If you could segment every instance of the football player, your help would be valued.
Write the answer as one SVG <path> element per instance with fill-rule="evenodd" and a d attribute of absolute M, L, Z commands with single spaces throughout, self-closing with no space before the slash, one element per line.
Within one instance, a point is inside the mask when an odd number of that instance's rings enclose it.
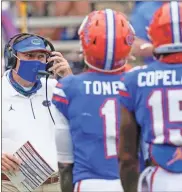
<path fill-rule="evenodd" d="M 154 46 L 154 55 L 157 60 L 148 66 L 144 66 L 140 69 L 129 72 L 122 79 L 123 85 L 120 91 L 122 107 L 121 112 L 120 146 L 120 160 L 121 162 L 120 175 L 125 192 L 137 192 L 138 171 L 137 152 L 139 141 L 138 143 L 139 138 L 149 144 L 148 159 L 150 166 L 146 168 L 141 175 L 139 180 L 138 191 L 142 191 L 142 184 L 146 179 L 148 186 L 148 191 L 154 192 L 155 191 L 182 191 L 182 104 L 182 2 L 171 1 L 166 3 L 160 8 L 157 10 L 149 27 L 148 34 Z"/>
<path fill-rule="evenodd" d="M 72 75 L 59 81 L 55 89 L 52 101 L 60 112 L 65 116 L 69 123 L 69 127 L 73 144 L 73 153 L 74 159 L 73 176 L 74 192 L 107 192 L 116 191 L 123 192 L 119 177 L 119 167 L 117 155 L 118 149 L 118 138 L 120 119 L 120 111 L 119 94 L 118 89 L 123 87 L 120 79 L 121 73 L 127 70 L 126 63 L 134 38 L 134 32 L 127 19 L 122 13 L 114 11 L 110 9 L 105 10 L 95 11 L 87 16 L 83 22 L 79 30 L 79 34 L 83 51 L 84 60 L 88 67 L 88 70 L 81 74 L 77 75 Z M 62 140 L 57 138 L 58 149 L 62 144 Z"/>

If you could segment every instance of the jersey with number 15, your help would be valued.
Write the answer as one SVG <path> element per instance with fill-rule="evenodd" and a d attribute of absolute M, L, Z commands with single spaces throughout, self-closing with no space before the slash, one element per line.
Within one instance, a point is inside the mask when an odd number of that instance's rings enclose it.
<path fill-rule="evenodd" d="M 182 173 L 182 64 L 167 64 L 156 61 L 148 66 L 143 67 L 142 69 L 134 70 L 131 72 L 127 73 L 123 79 L 123 87 L 120 91 L 121 99 L 120 97 L 121 102 L 129 111 L 134 112 L 137 121 L 141 128 L 141 137 L 146 143 L 150 144 L 149 157 L 157 164 L 167 170 L 171 172 L 178 172 Z"/>
<path fill-rule="evenodd" d="M 74 183 L 85 179 L 119 179 L 117 152 L 118 135 L 120 122 L 119 94 L 118 90 L 122 88 L 122 84 L 120 80 L 121 75 L 107 75 L 102 73 L 92 72 L 87 72 L 79 75 L 67 77 L 59 81 L 54 92 L 53 98 L 53 102 L 59 110 L 68 119 L 73 143 L 74 157 L 73 180 Z"/>

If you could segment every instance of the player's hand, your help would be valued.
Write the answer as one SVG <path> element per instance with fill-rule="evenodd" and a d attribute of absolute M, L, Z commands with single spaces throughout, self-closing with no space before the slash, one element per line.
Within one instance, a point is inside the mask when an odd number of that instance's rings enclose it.
<path fill-rule="evenodd" d="M 20 167 L 21 161 L 19 159 L 14 156 L 10 154 L 4 153 L 2 153 L 2 159 L 1 168 L 2 166 L 1 170 L 4 171 L 18 171 L 19 169 L 19 165 Z"/>
<path fill-rule="evenodd" d="M 51 71 L 55 74 L 53 75 L 57 75 L 61 77 L 64 77 L 68 75 L 72 74 L 72 71 L 70 67 L 68 62 L 67 61 L 62 55 L 60 52 L 57 52 L 56 51 L 52 52 L 52 54 L 53 56 L 49 58 L 48 57 L 48 62 L 54 61 L 54 63 L 52 67 L 48 69 L 50 70 L 48 71 Z"/>

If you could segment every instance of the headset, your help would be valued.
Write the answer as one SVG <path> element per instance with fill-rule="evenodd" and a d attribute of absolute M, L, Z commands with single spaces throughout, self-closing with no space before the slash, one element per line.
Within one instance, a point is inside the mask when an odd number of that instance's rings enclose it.
<path fill-rule="evenodd" d="M 27 33 L 19 33 L 12 37 L 5 46 L 4 52 L 5 66 L 5 70 L 12 69 L 14 69 L 16 66 L 17 58 L 13 55 L 17 55 L 17 51 L 14 48 L 14 46 L 15 44 L 24 40 L 27 38 L 32 37 L 30 36 L 41 38 L 43 41 L 45 45 L 45 47 L 49 46 L 51 52 L 54 51 L 55 51 L 55 49 L 52 43 L 45 38 L 41 36 L 35 34 Z M 53 65 L 53 62 L 47 64 L 46 71 Z"/>
<path fill-rule="evenodd" d="M 51 52 L 54 51 L 55 51 L 55 49 L 52 43 L 43 37 L 35 34 L 27 33 L 21 33 L 12 37 L 5 46 L 4 52 L 5 64 L 5 70 L 14 69 L 16 66 L 17 58 L 13 55 L 17 55 L 17 51 L 13 48 L 15 44 L 24 40 L 27 38 L 31 37 L 31 36 L 40 38 L 44 41 L 45 47 L 49 46 Z M 51 63 L 47 63 L 46 67 L 46 71 L 39 71 L 38 73 L 41 75 L 45 75 L 46 77 L 46 101 L 48 102 L 47 84 L 48 77 L 52 74 L 52 72 L 48 72 L 48 69 L 53 66 L 53 62 L 49 62 Z M 51 118 L 54 124 L 55 124 L 55 122 L 50 109 L 49 104 L 48 106 L 48 110 Z M 50 55 L 47 57 L 51 57 Z"/>

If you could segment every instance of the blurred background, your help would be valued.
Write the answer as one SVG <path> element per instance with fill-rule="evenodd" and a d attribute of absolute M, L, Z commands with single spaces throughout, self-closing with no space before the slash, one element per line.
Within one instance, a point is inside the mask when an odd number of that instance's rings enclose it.
<path fill-rule="evenodd" d="M 56 50 L 61 52 L 65 58 L 69 61 L 74 73 L 79 73 L 82 69 L 83 62 L 80 58 L 78 52 L 80 47 L 77 32 L 78 28 L 82 21 L 85 16 L 92 11 L 100 9 L 109 8 L 125 13 L 129 18 L 135 18 L 136 13 L 139 6 L 148 2 L 136 1 L 138 2 L 132 1 L 98 1 L 91 0 L 89 1 L 85 0 L 79 1 L 48 1 L 44 0 L 38 1 L 15 1 L 2 1 L 2 57 L 4 50 L 4 46 L 8 39 L 14 35 L 20 32 L 24 32 L 35 33 L 45 37 L 49 39 L 54 44 Z M 129 61 L 132 65 L 136 65 L 136 61 Z M 141 23 L 138 19 L 137 26 Z M 142 60 L 138 59 L 137 58 L 137 62 Z M 3 57 L 2 59 L 2 65 L 3 63 Z"/>

